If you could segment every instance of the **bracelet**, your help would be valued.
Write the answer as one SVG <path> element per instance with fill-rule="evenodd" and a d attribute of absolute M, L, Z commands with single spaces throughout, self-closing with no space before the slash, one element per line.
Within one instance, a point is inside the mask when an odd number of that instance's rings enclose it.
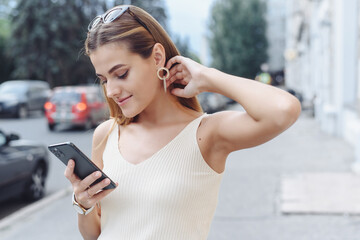
<path fill-rule="evenodd" d="M 77 202 L 75 198 L 75 194 L 73 192 L 72 197 L 72 204 L 77 213 L 84 215 L 86 215 L 90 213 L 94 208 L 94 206 L 91 206 L 93 207 L 86 209 L 88 208 L 83 207 L 80 203 Z"/>

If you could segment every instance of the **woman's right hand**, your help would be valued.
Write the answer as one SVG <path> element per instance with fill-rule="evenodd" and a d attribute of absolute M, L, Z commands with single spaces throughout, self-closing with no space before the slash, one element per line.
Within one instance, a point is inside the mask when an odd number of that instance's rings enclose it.
<path fill-rule="evenodd" d="M 75 196 L 76 201 L 82 206 L 87 209 L 93 206 L 111 192 L 115 189 L 101 190 L 105 187 L 110 184 L 110 180 L 107 178 L 96 184 L 90 187 L 90 185 L 94 183 L 97 179 L 101 177 L 101 172 L 99 171 L 94 172 L 82 180 L 74 174 L 75 160 L 70 159 L 65 170 L 64 174 L 67 179 L 71 182 Z"/>

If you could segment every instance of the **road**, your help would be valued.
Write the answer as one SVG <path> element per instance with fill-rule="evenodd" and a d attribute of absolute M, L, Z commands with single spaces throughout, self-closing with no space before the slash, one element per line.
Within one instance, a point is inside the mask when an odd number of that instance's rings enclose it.
<path fill-rule="evenodd" d="M 328 212 L 316 214 L 310 212 L 298 213 L 284 213 L 282 209 L 283 203 L 282 184 L 286 176 L 294 176 L 306 174 L 346 174 L 352 177 L 351 166 L 354 160 L 353 148 L 341 139 L 327 135 L 320 131 L 318 124 L 310 117 L 303 114 L 297 122 L 290 129 L 271 141 L 258 147 L 235 152 L 229 155 L 220 190 L 219 203 L 212 223 L 208 240 L 235 240 L 239 239 L 258 240 L 358 240 L 360 233 L 360 215 L 349 212 L 338 213 L 334 214 L 330 208 Z M 29 214 L 23 214 L 5 228 L 0 229 L 0 240 L 45 240 L 49 239 L 56 240 L 66 239 L 71 240 L 81 239 L 77 226 L 76 214 L 71 205 L 71 191 L 64 196 L 43 205 Z M 70 131 L 51 134 L 47 133 L 45 128 L 44 132 L 52 140 L 58 140 L 52 135 L 59 136 L 60 140 L 65 137 L 71 137 L 80 140 L 86 133 Z M 350 182 L 344 190 L 349 193 L 350 200 L 356 200 L 360 198 L 353 186 L 357 186 Z M 329 199 L 335 199 L 336 191 L 332 194 L 327 196 L 321 205 L 326 205 Z M 58 179 L 62 179 L 63 165 L 57 173 Z M 313 181 L 311 185 L 319 185 L 320 181 Z M 335 184 L 324 187 L 333 189 Z M 38 118 L 35 122 L 42 123 L 42 119 Z M 20 120 L 27 122 L 32 120 Z"/>
<path fill-rule="evenodd" d="M 41 143 L 46 146 L 55 143 L 69 141 L 74 143 L 86 154 L 90 157 L 91 151 L 91 146 L 93 130 L 88 131 L 84 131 L 77 129 L 69 128 L 65 126 L 54 132 L 50 132 L 47 127 L 47 122 L 45 117 L 38 113 L 34 113 L 27 119 L 16 119 L 4 118 L 0 119 L 0 128 L 7 133 L 16 133 L 23 139 L 33 140 Z M 50 195 L 70 185 L 64 175 L 63 175 L 65 167 L 56 157 L 50 154 L 50 166 L 48 178 L 46 185 L 46 195 Z M 0 205 L 0 219 L 27 205 L 20 199 L 12 199 L 5 202 Z"/>

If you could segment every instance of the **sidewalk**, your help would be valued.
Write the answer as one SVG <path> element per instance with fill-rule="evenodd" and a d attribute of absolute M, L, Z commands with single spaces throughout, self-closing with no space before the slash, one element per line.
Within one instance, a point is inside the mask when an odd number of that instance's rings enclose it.
<path fill-rule="evenodd" d="M 326 199 L 330 200 L 340 195 L 330 190 L 336 186 L 325 181 L 324 186 L 321 176 L 325 176 L 336 183 L 339 176 L 350 180 L 341 185 L 344 197 L 335 201 L 338 206 L 347 206 L 355 199 L 359 199 L 357 187 L 359 177 L 351 173 L 350 167 L 354 160 L 352 147 L 340 139 L 328 136 L 320 131 L 316 122 L 311 118 L 303 114 L 295 125 L 275 139 L 258 147 L 232 153 L 228 159 L 220 193 L 219 202 L 208 240 L 230 240 L 234 239 L 257 240 L 350 240 L 360 239 L 360 216 L 355 211 L 358 205 L 349 208 L 344 212 L 333 212 L 331 206 L 326 209 Z M 5 225 L 0 222 L 0 240 L 33 240 L 82 239 L 78 232 L 76 214 L 71 205 L 71 196 L 70 191 L 65 191 L 50 201 L 45 201 L 33 210 L 27 211 L 20 215 L 15 217 Z M 324 194 L 314 195 L 306 189 L 309 179 L 312 186 L 323 186 Z M 312 207 L 316 209 L 323 207 L 319 212 L 310 211 L 305 200 L 320 200 L 320 204 Z M 299 205 L 291 205 L 291 200 L 300 204 L 304 211 L 296 211 Z M 291 181 L 304 179 L 308 181 Z M 328 194 L 328 198 L 320 199 Z M 311 179 L 307 176 L 317 176 Z"/>

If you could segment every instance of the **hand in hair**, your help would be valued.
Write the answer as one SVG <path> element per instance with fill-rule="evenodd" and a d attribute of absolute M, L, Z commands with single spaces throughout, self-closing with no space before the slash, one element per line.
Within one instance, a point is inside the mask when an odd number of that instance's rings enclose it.
<path fill-rule="evenodd" d="M 185 86 L 183 89 L 179 88 L 174 88 L 171 93 L 179 97 L 189 98 L 193 97 L 202 92 L 205 91 L 203 87 L 205 83 L 203 83 L 203 74 L 208 68 L 188 58 L 180 56 L 176 56 L 171 58 L 166 65 L 167 68 L 170 69 L 170 76 L 167 84 L 168 86 L 174 83 L 178 83 Z"/>

